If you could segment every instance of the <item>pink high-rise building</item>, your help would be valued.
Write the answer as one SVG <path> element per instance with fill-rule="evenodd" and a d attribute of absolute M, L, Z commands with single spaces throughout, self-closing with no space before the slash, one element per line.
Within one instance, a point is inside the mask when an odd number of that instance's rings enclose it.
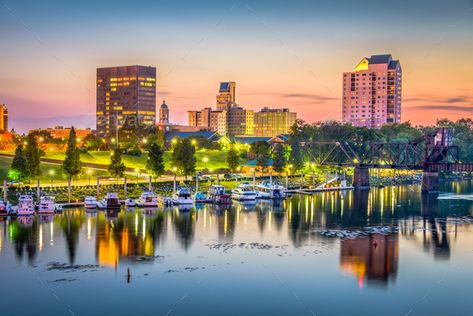
<path fill-rule="evenodd" d="M 368 58 L 363 58 L 355 68 L 355 72 L 347 72 L 343 74 L 343 110 L 342 108 L 343 121 L 357 127 L 380 128 L 387 123 L 400 123 L 401 117 L 401 100 L 402 72 L 399 60 L 393 60 L 391 55 L 374 55 Z"/>

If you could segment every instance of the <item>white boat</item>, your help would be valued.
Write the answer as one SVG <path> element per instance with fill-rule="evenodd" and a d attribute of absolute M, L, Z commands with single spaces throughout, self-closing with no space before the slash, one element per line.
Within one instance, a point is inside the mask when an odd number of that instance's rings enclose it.
<path fill-rule="evenodd" d="M 112 192 L 108 192 L 105 197 L 105 198 L 97 202 L 97 207 L 101 209 L 120 209 L 121 205 L 117 193 Z"/>
<path fill-rule="evenodd" d="M 19 197 L 19 201 L 17 214 L 20 216 L 25 216 L 34 215 L 34 209 L 33 200 L 32 196 L 28 195 L 22 195 Z"/>
<path fill-rule="evenodd" d="M 158 205 L 158 198 L 153 192 L 149 191 L 143 191 L 141 195 L 136 201 L 136 205 L 142 207 L 157 207 Z"/>
<path fill-rule="evenodd" d="M 84 205 L 86 209 L 96 209 L 97 207 L 97 201 L 96 197 L 92 196 L 86 196 L 84 201 Z"/>
<path fill-rule="evenodd" d="M 248 182 L 243 182 L 245 183 L 240 184 L 240 186 L 232 190 L 232 196 L 231 194 L 232 199 L 238 200 L 241 201 L 251 201 L 256 200 L 257 194 L 257 193 L 253 188 Z"/>
<path fill-rule="evenodd" d="M 7 203 L 6 203 L 2 200 L 0 200 L 0 216 L 7 216 L 8 214 Z"/>
<path fill-rule="evenodd" d="M 208 198 L 209 202 L 216 204 L 230 204 L 231 202 L 231 194 L 227 193 L 225 187 L 221 185 L 211 185 L 208 192 Z"/>
<path fill-rule="evenodd" d="M 258 193 L 258 198 L 263 199 L 284 199 L 285 197 L 285 188 L 281 185 L 274 183 L 270 181 L 263 181 L 263 182 L 255 187 L 255 188 Z"/>
<path fill-rule="evenodd" d="M 125 206 L 128 207 L 135 207 L 137 204 L 136 200 L 135 200 L 131 198 L 127 198 L 125 201 Z"/>
<path fill-rule="evenodd" d="M 205 203 L 207 202 L 207 198 L 205 194 L 202 192 L 196 192 L 194 196 L 194 199 L 195 203 Z"/>
<path fill-rule="evenodd" d="M 173 195 L 172 199 L 174 204 L 179 205 L 186 205 L 193 204 L 194 200 L 191 196 L 190 190 L 188 188 L 184 187 L 181 187 L 183 188 L 179 188 Z"/>
<path fill-rule="evenodd" d="M 40 202 L 38 208 L 38 213 L 41 214 L 50 214 L 55 212 L 56 207 L 55 202 L 55 198 L 51 196 L 43 196 L 40 198 Z"/>

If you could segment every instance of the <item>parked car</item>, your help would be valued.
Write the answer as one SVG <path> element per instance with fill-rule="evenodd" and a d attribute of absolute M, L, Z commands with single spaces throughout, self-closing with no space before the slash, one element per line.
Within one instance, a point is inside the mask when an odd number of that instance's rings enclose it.
<path fill-rule="evenodd" d="M 13 181 L 7 182 L 7 186 L 10 187 L 23 186 L 23 183 L 16 180 L 11 180 Z"/>
<path fill-rule="evenodd" d="M 223 176 L 224 179 L 232 179 L 232 174 L 228 173 L 225 173 Z"/>

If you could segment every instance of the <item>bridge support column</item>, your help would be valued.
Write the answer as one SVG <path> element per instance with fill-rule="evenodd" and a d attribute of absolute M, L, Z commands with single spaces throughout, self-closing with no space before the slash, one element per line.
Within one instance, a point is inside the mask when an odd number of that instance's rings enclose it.
<path fill-rule="evenodd" d="M 438 172 L 433 172 L 423 171 L 421 189 L 423 193 L 434 193 L 439 192 L 439 181 Z"/>
<path fill-rule="evenodd" d="M 355 189 L 368 188 L 370 187 L 370 181 L 369 168 L 365 167 L 355 166 L 354 171 L 353 185 Z"/>

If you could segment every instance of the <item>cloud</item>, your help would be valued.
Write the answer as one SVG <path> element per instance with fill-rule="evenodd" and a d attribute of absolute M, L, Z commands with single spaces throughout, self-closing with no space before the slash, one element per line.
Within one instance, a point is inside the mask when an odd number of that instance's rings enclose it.
<path fill-rule="evenodd" d="M 455 97 L 446 99 L 445 102 L 448 103 L 461 103 L 469 101 L 467 97 L 459 96 L 460 97 Z"/>
<path fill-rule="evenodd" d="M 337 98 L 326 96 L 315 94 L 309 94 L 295 93 L 292 93 L 288 94 L 281 94 L 281 97 L 291 99 L 303 99 L 308 100 L 313 102 L 311 103 L 317 103 L 317 104 L 321 103 L 325 103 L 327 101 L 332 101 L 337 100 Z"/>
<path fill-rule="evenodd" d="M 473 104 L 463 106 L 459 105 L 438 104 L 436 105 L 418 105 L 406 107 L 412 110 L 431 111 L 440 111 L 457 112 L 464 113 L 473 114 Z"/>

